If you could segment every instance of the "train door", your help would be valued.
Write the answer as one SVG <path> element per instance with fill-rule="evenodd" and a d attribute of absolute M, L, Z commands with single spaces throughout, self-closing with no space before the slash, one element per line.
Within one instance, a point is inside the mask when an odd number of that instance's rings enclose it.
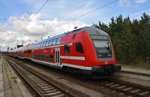
<path fill-rule="evenodd" d="M 59 65 L 60 67 L 60 48 L 55 48 L 55 61 L 58 67 Z"/>

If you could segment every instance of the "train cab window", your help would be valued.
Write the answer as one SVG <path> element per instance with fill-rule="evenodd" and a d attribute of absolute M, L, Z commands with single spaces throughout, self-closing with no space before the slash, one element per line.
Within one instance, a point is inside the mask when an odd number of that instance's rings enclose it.
<path fill-rule="evenodd" d="M 80 53 L 84 53 L 83 48 L 81 43 L 76 43 L 76 51 Z"/>
<path fill-rule="evenodd" d="M 60 44 L 61 38 L 58 38 L 56 44 Z"/>
<path fill-rule="evenodd" d="M 69 54 L 70 52 L 70 46 L 68 45 L 64 45 L 64 52 L 65 54 Z"/>

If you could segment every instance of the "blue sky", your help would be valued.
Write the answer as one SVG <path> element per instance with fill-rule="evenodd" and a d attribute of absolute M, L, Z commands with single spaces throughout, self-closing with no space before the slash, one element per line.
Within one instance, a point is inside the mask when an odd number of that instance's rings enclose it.
<path fill-rule="evenodd" d="M 40 12 L 42 15 L 41 19 L 47 19 L 51 20 L 55 18 L 59 19 L 60 20 L 64 20 L 68 21 L 74 18 L 78 17 L 83 14 L 87 12 L 103 5 L 114 0 L 49 0 L 48 2 Z M 132 18 L 136 18 L 140 16 L 142 12 L 150 12 L 150 0 L 120 0 L 116 2 L 101 9 L 97 10 L 94 12 L 79 19 L 78 20 L 82 21 L 89 24 L 96 23 L 97 21 L 108 22 L 109 19 L 110 21 L 110 18 L 114 16 L 114 17 L 119 15 L 122 14 L 125 16 L 131 15 Z M 36 12 L 41 6 L 45 1 L 43 0 L 0 0 L 0 23 L 4 23 L 8 22 L 9 17 L 18 17 L 23 15 L 26 14 L 30 15 Z M 147 9 L 148 10 L 143 10 L 143 9 Z M 148 8 L 149 6 L 149 10 Z"/>
<path fill-rule="evenodd" d="M 109 23 L 111 17 L 115 17 L 121 15 L 125 17 L 130 16 L 132 20 L 133 19 L 139 19 L 142 13 L 145 12 L 150 15 L 150 0 L 118 0 L 114 3 L 110 5 L 104 7 L 91 13 L 80 18 L 77 17 L 79 17 L 88 12 L 92 10 L 102 6 L 110 2 L 115 1 L 113 0 L 48 0 L 48 3 L 38 12 L 40 13 L 35 14 L 43 4 L 46 0 L 0 0 L 0 50 L 6 50 L 7 47 L 14 47 L 18 44 L 22 44 L 22 43 L 26 44 L 35 42 L 36 41 L 40 41 L 41 37 L 46 38 L 49 36 L 53 36 L 68 31 L 73 30 L 75 26 L 81 27 L 85 26 L 89 26 L 100 21 L 105 23 Z M 71 22 L 69 21 L 76 18 L 79 18 L 75 20 Z"/>

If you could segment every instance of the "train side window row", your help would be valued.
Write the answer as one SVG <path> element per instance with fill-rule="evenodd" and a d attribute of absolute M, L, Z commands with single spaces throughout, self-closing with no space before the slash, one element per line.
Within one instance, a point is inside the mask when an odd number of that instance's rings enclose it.
<path fill-rule="evenodd" d="M 34 48 L 46 47 L 52 45 L 56 45 L 60 44 L 61 40 L 61 37 L 53 39 L 52 39 L 41 42 L 33 45 L 33 49 Z"/>
<path fill-rule="evenodd" d="M 31 50 L 25 50 L 24 53 L 31 53 L 33 51 Z"/>
<path fill-rule="evenodd" d="M 76 43 L 76 52 L 78 52 L 83 54 L 84 53 L 83 48 L 81 43 Z M 69 54 L 70 52 L 70 46 L 68 45 L 64 45 L 64 52 L 65 54 Z"/>
<path fill-rule="evenodd" d="M 54 55 L 49 54 L 51 55 L 41 55 L 35 54 L 34 57 L 35 59 L 48 61 L 53 62 L 54 60 Z"/>
<path fill-rule="evenodd" d="M 65 54 L 69 54 L 70 52 L 70 46 L 68 45 L 64 45 L 64 52 Z"/>
<path fill-rule="evenodd" d="M 76 43 L 76 51 L 80 53 L 84 53 L 83 48 L 81 43 Z"/>

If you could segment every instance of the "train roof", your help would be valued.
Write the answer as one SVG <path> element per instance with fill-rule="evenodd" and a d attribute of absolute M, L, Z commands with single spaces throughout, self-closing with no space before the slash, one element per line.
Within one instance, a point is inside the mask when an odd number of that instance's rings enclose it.
<path fill-rule="evenodd" d="M 84 27 L 80 29 L 82 30 L 80 31 L 84 30 L 82 31 L 86 31 L 91 35 L 104 35 L 108 36 L 109 35 L 105 32 L 97 28 L 93 27 Z"/>
<path fill-rule="evenodd" d="M 74 33 L 76 33 L 80 32 L 85 31 L 89 33 L 89 35 L 103 35 L 107 36 L 109 35 L 105 32 L 97 28 L 93 27 L 81 27 L 83 28 L 76 29 L 72 31 L 58 35 L 55 36 L 47 39 L 41 40 L 43 41 L 36 42 L 32 44 L 29 45 L 31 46 L 27 49 L 33 48 L 31 47 L 34 47 L 34 45 L 40 44 L 40 43 L 51 40 L 56 38 L 60 38 L 67 35 Z M 19 50 L 24 50 L 26 46 L 24 46 L 18 49 Z"/>
<path fill-rule="evenodd" d="M 48 40 L 61 37 L 67 35 L 74 33 L 81 32 L 82 31 L 86 31 L 91 35 L 104 35 L 108 36 L 109 35 L 105 32 L 97 28 L 93 27 L 84 27 L 77 29 L 69 32 L 58 35 L 55 36 L 50 38 L 46 39 L 43 40 L 35 43 L 35 44 L 46 41 L 47 40 Z"/>

